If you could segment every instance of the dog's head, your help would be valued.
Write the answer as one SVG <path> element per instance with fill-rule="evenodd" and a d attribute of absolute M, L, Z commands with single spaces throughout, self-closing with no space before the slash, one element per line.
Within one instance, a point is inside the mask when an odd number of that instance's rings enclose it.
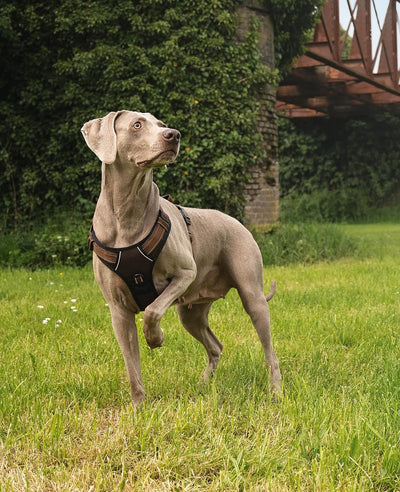
<path fill-rule="evenodd" d="M 179 151 L 181 135 L 178 130 L 169 128 L 162 122 L 149 113 L 142 113 L 122 110 L 110 113 L 104 117 L 89 121 L 82 126 L 81 131 L 89 148 L 94 152 L 101 161 L 107 164 L 112 164 L 118 160 L 123 163 L 133 164 L 140 168 L 145 169 L 162 166 L 174 161 Z"/>

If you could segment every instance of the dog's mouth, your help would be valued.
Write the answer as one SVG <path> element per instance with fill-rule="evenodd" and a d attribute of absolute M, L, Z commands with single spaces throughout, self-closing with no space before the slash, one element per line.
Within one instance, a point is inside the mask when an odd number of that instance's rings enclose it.
<path fill-rule="evenodd" d="M 168 149 L 161 152 L 151 159 L 143 161 L 137 163 L 138 166 L 142 168 L 147 167 L 161 167 L 171 162 L 177 157 L 177 153 L 174 149 Z"/>

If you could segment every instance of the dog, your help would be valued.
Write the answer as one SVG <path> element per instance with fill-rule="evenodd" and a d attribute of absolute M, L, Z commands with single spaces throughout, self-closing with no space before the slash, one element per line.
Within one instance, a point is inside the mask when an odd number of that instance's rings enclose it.
<path fill-rule="evenodd" d="M 272 393 L 280 393 L 281 377 L 278 359 L 272 347 L 268 301 L 274 294 L 275 284 L 266 298 L 263 291 L 263 267 L 261 253 L 251 233 L 237 220 L 219 211 L 210 209 L 182 208 L 161 197 L 157 186 L 153 180 L 153 170 L 173 163 L 179 152 L 181 135 L 178 130 L 170 128 L 151 114 L 121 110 L 87 122 L 80 128 L 86 143 L 102 163 L 102 180 L 100 193 L 93 218 L 92 248 L 94 243 L 93 265 L 95 278 L 109 306 L 113 329 L 123 355 L 129 379 L 133 405 L 139 405 L 145 398 L 145 390 L 142 381 L 138 339 L 135 316 L 143 309 L 143 332 L 150 348 L 160 347 L 165 339 L 159 323 L 170 305 L 176 305 L 180 320 L 184 328 L 205 347 L 208 357 L 208 363 L 204 372 L 204 379 L 208 380 L 217 366 L 223 346 L 209 326 L 208 315 L 213 301 L 224 297 L 231 288 L 237 289 L 244 308 L 250 317 L 263 347 Z M 134 298 L 135 283 L 144 282 L 142 274 L 130 273 L 124 278 L 117 273 L 117 257 L 132 251 L 144 257 L 143 239 L 152 244 L 151 235 L 158 223 L 159 236 L 164 235 L 162 248 L 156 259 L 148 258 L 154 295 L 147 304 Z M 165 220 L 160 222 L 161 211 Z"/>

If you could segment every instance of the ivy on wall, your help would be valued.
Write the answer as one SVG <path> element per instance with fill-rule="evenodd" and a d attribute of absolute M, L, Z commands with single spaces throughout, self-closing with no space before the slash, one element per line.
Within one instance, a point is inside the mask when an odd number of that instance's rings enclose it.
<path fill-rule="evenodd" d="M 319 19 L 319 11 L 326 0 L 263 0 L 263 4 L 270 13 L 274 25 L 275 35 L 275 53 L 276 63 L 279 68 L 281 75 L 286 74 L 294 58 L 300 54 L 306 41 L 308 40 L 316 23 Z"/>
<path fill-rule="evenodd" d="M 100 183 L 100 164 L 85 146 L 79 130 L 85 121 L 121 109 L 148 111 L 182 132 L 182 152 L 177 162 L 165 171 L 157 171 L 156 180 L 163 193 L 171 193 L 176 200 L 194 206 L 215 207 L 242 218 L 244 199 L 242 191 L 247 178 L 247 165 L 263 155 L 261 137 L 256 130 L 258 92 L 267 84 L 276 82 L 276 74 L 261 64 L 257 46 L 257 25 L 242 44 L 235 40 L 237 21 L 235 10 L 241 2 L 233 0 L 142 0 L 138 3 L 127 0 L 56 1 L 4 0 L 0 7 L 0 51 L 3 67 L 0 77 L 0 88 L 4 96 L 0 103 L 0 186 L 1 224 L 8 227 L 17 219 L 25 220 L 59 207 L 77 207 L 91 211 L 98 195 Z M 296 0 L 264 0 L 278 28 L 277 59 L 282 68 L 300 50 L 301 32 L 313 22 L 316 7 L 321 1 L 301 0 L 302 10 L 297 13 Z"/>

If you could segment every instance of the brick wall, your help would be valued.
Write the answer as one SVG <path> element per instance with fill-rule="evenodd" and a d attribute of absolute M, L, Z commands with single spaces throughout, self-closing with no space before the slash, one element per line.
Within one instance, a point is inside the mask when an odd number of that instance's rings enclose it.
<path fill-rule="evenodd" d="M 279 181 L 277 124 L 275 107 L 276 99 L 276 87 L 268 86 L 263 93 L 259 95 L 258 131 L 263 135 L 267 156 L 263 161 L 249 164 L 250 181 L 246 187 L 245 224 L 250 228 L 261 230 L 277 220 L 279 216 Z M 271 68 L 274 68 L 274 34 L 273 27 L 270 17 L 257 0 L 246 0 L 238 10 L 239 22 L 237 30 L 237 36 L 239 40 L 243 40 L 247 32 L 251 29 L 253 16 L 257 16 L 260 25 L 259 40 L 259 48 L 262 62 Z"/>

